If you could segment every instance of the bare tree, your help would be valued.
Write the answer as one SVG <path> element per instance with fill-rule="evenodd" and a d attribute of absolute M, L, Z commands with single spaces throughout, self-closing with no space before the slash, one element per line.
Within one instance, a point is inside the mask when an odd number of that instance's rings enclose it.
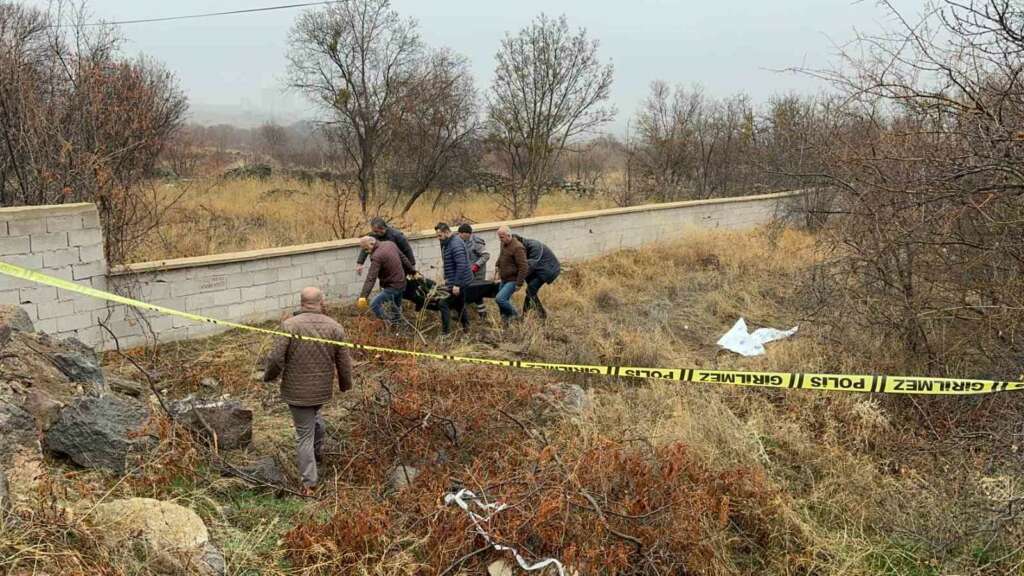
<path fill-rule="evenodd" d="M 474 162 L 472 151 L 479 125 L 479 104 L 468 60 L 446 49 L 439 49 L 423 59 L 420 71 L 403 101 L 404 108 L 391 151 L 393 187 L 406 198 L 400 215 L 405 215 L 420 197 L 433 186 L 440 184 L 439 195 L 447 188 L 445 172 L 466 173 L 465 164 Z"/>
<path fill-rule="evenodd" d="M 107 240 L 108 261 L 121 262 L 168 207 L 145 187 L 163 150 L 180 125 L 188 105 L 173 76 L 155 62 L 144 58 L 129 60 L 117 55 L 121 42 L 113 28 L 85 25 L 87 15 L 78 7 L 59 1 L 48 12 L 0 1 L 0 198 L 6 204 L 47 204 L 88 200 L 98 204 Z"/>
<path fill-rule="evenodd" d="M 290 34 L 289 64 L 291 85 L 305 94 L 328 113 L 327 126 L 357 169 L 360 205 L 364 213 L 368 211 L 372 197 L 376 194 L 378 164 L 384 156 L 404 113 L 404 99 L 415 82 L 423 48 L 414 20 L 401 19 L 388 0 L 345 0 L 308 12 L 299 17 Z"/>
<path fill-rule="evenodd" d="M 893 339 L 936 362 L 953 350 L 963 363 L 1014 369 L 1020 356 L 1024 321 L 1020 304 L 1024 299 L 1019 280 L 1024 269 L 1024 233 L 1018 223 L 1024 220 L 1024 151 L 1020 144 L 1024 130 L 1024 82 L 1020 55 L 1024 54 L 1024 8 L 1008 0 L 951 0 L 937 4 L 920 22 L 909 22 L 888 3 L 883 3 L 898 27 L 879 35 L 862 37 L 844 53 L 840 68 L 813 73 L 831 81 L 844 97 L 843 126 L 830 141 L 825 159 L 828 181 L 839 194 L 838 209 L 842 214 L 829 237 L 839 256 L 830 265 L 841 297 L 834 304 L 851 322 L 862 318 L 882 337 Z"/>
<path fill-rule="evenodd" d="M 612 64 L 602 64 L 597 57 L 598 41 L 588 39 L 585 28 L 572 33 L 564 15 L 555 21 L 542 14 L 515 36 L 506 35 L 497 56 L 497 65 L 488 104 L 489 131 L 495 152 L 510 181 L 510 187 L 502 193 L 501 200 L 513 216 L 521 216 L 535 211 L 567 142 L 610 121 L 614 117 L 615 109 L 601 104 L 608 99 L 613 76 Z"/>

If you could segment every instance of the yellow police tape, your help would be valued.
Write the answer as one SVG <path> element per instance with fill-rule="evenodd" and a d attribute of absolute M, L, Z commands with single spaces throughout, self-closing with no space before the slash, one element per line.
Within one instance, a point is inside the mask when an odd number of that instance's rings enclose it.
<path fill-rule="evenodd" d="M 528 368 L 617 377 L 648 378 L 699 383 L 709 383 L 773 388 L 876 393 L 946 395 L 972 395 L 1007 391 L 1024 390 L 1024 382 L 882 375 L 864 375 L 708 370 L 696 368 L 656 368 L 598 365 L 579 365 L 465 357 L 381 347 L 297 335 L 281 331 L 210 318 L 140 301 L 89 287 L 6 263 L 0 261 L 0 273 L 13 277 L 128 306 L 183 318 L 237 329 L 334 345 L 353 349 L 465 363 L 522 368 Z"/>

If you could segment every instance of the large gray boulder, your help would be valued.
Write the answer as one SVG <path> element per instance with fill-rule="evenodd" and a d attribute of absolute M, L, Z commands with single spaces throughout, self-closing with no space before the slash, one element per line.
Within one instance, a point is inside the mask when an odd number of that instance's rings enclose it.
<path fill-rule="evenodd" d="M 252 441 L 252 430 L 253 412 L 242 405 L 239 401 L 226 399 L 216 400 L 195 399 L 190 396 L 180 400 L 172 402 L 169 408 L 175 419 L 189 427 L 197 435 L 210 441 L 211 431 L 216 434 L 218 448 L 227 450 L 248 447 Z"/>
<path fill-rule="evenodd" d="M 0 519 L 9 511 L 10 505 L 9 490 L 6 475 L 1 468 L 0 471 Z"/>
<path fill-rule="evenodd" d="M 0 398 L 0 463 L 6 464 L 11 462 L 14 454 L 25 451 L 39 453 L 40 448 L 35 420 L 31 414 L 19 406 Z"/>
<path fill-rule="evenodd" d="M 101 389 L 105 384 L 105 378 L 95 355 L 80 351 L 72 351 L 68 352 L 59 352 L 52 355 L 52 360 L 55 366 L 72 382 L 90 384 Z"/>
<path fill-rule="evenodd" d="M 34 333 L 34 325 L 28 313 L 22 308 L 16 305 L 0 305 L 0 328 L 5 327 L 22 332 Z"/>
<path fill-rule="evenodd" d="M 44 431 L 48 429 L 56 422 L 63 407 L 62 403 L 54 399 L 43 388 L 31 388 L 25 393 L 22 405 L 23 409 L 32 415 L 39 430 Z"/>
<path fill-rule="evenodd" d="M 91 468 L 106 468 L 122 475 L 128 467 L 129 457 L 142 453 L 154 444 L 156 439 L 148 434 L 150 415 L 148 408 L 140 402 L 113 395 L 105 395 L 97 397 L 77 397 L 63 408 L 56 422 L 45 434 L 46 447 L 54 452 L 65 455 L 81 466 Z"/>

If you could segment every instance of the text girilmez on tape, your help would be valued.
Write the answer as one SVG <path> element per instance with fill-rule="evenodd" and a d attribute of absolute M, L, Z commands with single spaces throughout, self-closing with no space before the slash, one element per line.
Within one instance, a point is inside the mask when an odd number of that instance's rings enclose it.
<path fill-rule="evenodd" d="M 1024 382 L 960 378 L 940 378 L 913 376 L 738 371 L 691 368 L 664 368 L 603 365 L 582 365 L 466 357 L 364 345 L 348 342 L 302 336 L 282 331 L 211 318 L 148 303 L 50 276 L 0 261 L 0 274 L 119 304 L 182 318 L 199 323 L 209 323 L 225 327 L 282 337 L 293 338 L 360 350 L 446 361 L 518 368 L 526 368 L 617 377 L 648 378 L 697 383 L 705 383 L 785 389 L 801 389 L 825 391 L 927 395 L 971 395 L 1010 391 L 1024 390 Z"/>

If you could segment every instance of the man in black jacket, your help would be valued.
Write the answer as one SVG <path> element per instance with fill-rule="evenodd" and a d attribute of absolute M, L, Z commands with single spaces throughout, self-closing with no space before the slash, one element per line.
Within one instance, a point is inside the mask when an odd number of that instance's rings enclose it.
<path fill-rule="evenodd" d="M 368 236 L 375 238 L 379 241 L 389 241 L 393 242 L 409 261 L 415 267 L 415 257 L 412 248 L 405 235 L 397 229 L 389 226 L 383 218 L 379 217 L 374 217 L 370 222 L 371 231 Z M 361 250 L 357 259 L 357 263 L 356 270 L 358 275 L 362 274 L 365 262 L 368 256 L 368 252 Z"/>
<path fill-rule="evenodd" d="M 549 247 L 537 240 L 523 238 L 517 235 L 513 235 L 525 248 L 529 271 L 525 280 L 527 287 L 523 308 L 524 317 L 528 311 L 535 308 L 539 317 L 543 319 L 547 317 L 546 311 L 540 301 L 539 296 L 539 291 L 543 285 L 553 283 L 560 274 L 560 263 Z"/>

